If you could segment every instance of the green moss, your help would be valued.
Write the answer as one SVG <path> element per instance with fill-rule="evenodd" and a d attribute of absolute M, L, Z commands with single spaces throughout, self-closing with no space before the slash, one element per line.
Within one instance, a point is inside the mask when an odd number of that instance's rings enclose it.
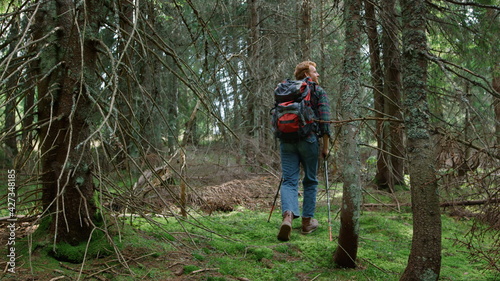
<path fill-rule="evenodd" d="M 84 182 L 85 181 L 83 177 L 77 177 L 75 181 L 77 185 L 82 185 Z"/>
<path fill-rule="evenodd" d="M 94 231 L 90 243 L 81 243 L 75 246 L 73 246 L 65 242 L 56 244 L 49 252 L 49 255 L 60 261 L 65 261 L 73 263 L 80 263 L 89 258 L 100 258 L 108 255 L 114 252 L 113 247 L 106 238 L 104 233 L 101 231 Z"/>
<path fill-rule="evenodd" d="M 203 261 L 205 260 L 205 256 L 199 253 L 193 253 L 192 255 L 194 259 L 198 260 L 199 261 Z"/>
<path fill-rule="evenodd" d="M 332 213 L 332 223 L 333 241 L 329 241 L 327 217 L 327 207 L 324 197 L 320 197 L 316 217 L 321 225 L 316 232 L 306 235 L 300 235 L 300 221 L 295 221 L 291 240 L 286 243 L 277 243 L 276 234 L 282 218 L 278 215 L 272 215 L 271 223 L 266 223 L 269 213 L 244 210 L 227 214 L 214 215 L 209 218 L 198 218 L 224 236 L 210 235 L 209 239 L 201 240 L 200 248 L 194 251 L 192 255 L 182 255 L 183 274 L 191 273 L 200 268 L 219 268 L 183 276 L 195 280 L 208 280 L 246 278 L 253 280 L 383 280 L 398 280 L 407 263 L 411 247 L 412 231 L 412 212 L 383 212 L 363 211 L 360 220 L 360 231 L 358 255 L 359 268 L 352 270 L 341 270 L 334 267 L 332 255 L 336 249 L 340 223 L 338 216 Z M 107 260 L 120 274 L 105 273 L 97 275 L 103 279 L 123 281 L 142 279 L 146 280 L 171 280 L 183 277 L 175 276 L 177 268 L 167 269 L 167 265 L 176 264 L 179 251 L 186 253 L 184 248 L 178 249 L 157 233 L 161 232 L 155 224 L 146 228 L 147 220 L 136 218 L 132 227 L 125 223 L 120 233 L 124 245 L 117 245 L 133 257 L 144 256 L 144 258 L 129 264 L 135 277 L 129 277 L 129 269 L 120 272 L 118 262 Z M 472 220 L 458 220 L 442 215 L 443 240 L 441 278 L 448 280 L 498 280 L 495 275 L 485 270 L 485 262 L 471 259 L 469 253 L 457 239 L 462 239 L 470 230 Z M 73 265 L 61 267 L 60 262 L 43 254 L 35 253 L 30 257 L 35 272 L 42 270 L 51 272 L 55 269 L 63 271 L 66 276 L 76 280 L 78 273 L 67 271 L 68 267 L 79 268 Z M 166 231 L 174 233 L 180 229 L 177 220 L 162 224 Z M 383 194 L 382 202 L 388 202 L 394 196 L 409 196 L 407 192 L 400 192 L 393 195 Z M 470 240 L 471 245 L 490 246 L 491 240 Z M 102 234 L 99 239 L 97 231 L 89 247 L 105 240 Z M 43 250 L 48 251 L 52 249 L 50 238 Z M 94 268 L 100 268 L 103 262 L 96 260 Z M 28 263 L 28 254 L 23 254 L 23 262 Z M 338 200 L 334 200 L 332 210 L 337 209 Z M 245 235 L 249 231 L 256 232 L 257 236 Z M 229 240 L 225 237 L 229 235 L 239 241 Z M 400 198 L 400 202 L 407 202 L 409 198 Z M 179 239 L 188 239 L 188 236 L 180 235 Z M 88 250 L 87 258 L 94 258 Z M 199 236 L 204 233 L 191 231 Z M 49 219 L 42 222 L 48 226 Z M 128 223 L 131 219 L 122 219 Z M 165 222 L 163 218 L 156 221 Z M 251 225 L 257 226 L 250 230 Z"/>
<path fill-rule="evenodd" d="M 41 218 L 40 222 L 36 230 L 32 235 L 32 240 L 34 244 L 33 244 L 35 248 L 39 247 L 43 247 L 49 243 L 50 243 L 49 235 L 46 234 L 50 232 L 50 226 L 52 221 L 52 217 L 48 216 L 46 217 Z"/>
<path fill-rule="evenodd" d="M 265 247 L 259 247 L 255 248 L 251 248 L 247 251 L 252 254 L 252 258 L 253 258 L 258 261 L 260 261 L 263 259 L 272 259 L 274 253 L 273 250 Z"/>
<path fill-rule="evenodd" d="M 193 265 L 188 265 L 184 266 L 184 274 L 188 274 L 192 272 L 201 269 L 197 266 Z"/>
<path fill-rule="evenodd" d="M 435 272 L 430 269 L 428 269 L 420 276 L 420 280 L 425 281 L 430 280 L 428 281 L 437 280 L 438 276 Z"/>
<path fill-rule="evenodd" d="M 90 243 L 84 242 L 74 246 L 67 243 L 59 243 L 54 246 L 53 236 L 48 234 L 50 231 L 50 226 L 52 222 L 52 217 L 48 216 L 41 219 L 37 230 L 32 234 L 33 250 L 39 249 L 46 254 L 60 261 L 67 261 L 73 263 L 80 263 L 86 258 L 98 258 L 109 255 L 114 252 L 113 247 L 105 236 L 105 233 L 99 230 L 94 231 L 91 238 Z M 96 220 L 96 224 L 102 224 L 102 218 L 98 217 Z M 119 247 L 119 243 L 116 243 Z"/>

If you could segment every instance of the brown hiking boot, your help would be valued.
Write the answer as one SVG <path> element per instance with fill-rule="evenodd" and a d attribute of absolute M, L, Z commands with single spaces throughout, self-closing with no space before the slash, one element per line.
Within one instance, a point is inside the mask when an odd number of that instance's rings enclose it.
<path fill-rule="evenodd" d="M 308 234 L 314 231 L 318 228 L 319 224 L 317 220 L 312 218 L 308 218 L 302 217 L 302 226 L 301 233 L 304 234 Z"/>
<path fill-rule="evenodd" d="M 277 238 L 281 241 L 286 241 L 290 240 L 290 237 L 292 229 L 292 223 L 293 215 L 291 211 L 286 211 L 283 215 L 283 219 Z"/>

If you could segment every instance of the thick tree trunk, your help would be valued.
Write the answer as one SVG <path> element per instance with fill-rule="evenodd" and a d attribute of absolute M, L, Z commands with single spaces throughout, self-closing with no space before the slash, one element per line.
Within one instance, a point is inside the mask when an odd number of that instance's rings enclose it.
<path fill-rule="evenodd" d="M 438 280 L 440 272 L 441 260 L 441 222 L 437 181 L 435 175 L 433 149 L 429 131 L 429 115 L 426 89 L 427 79 L 427 63 L 426 56 L 427 48 L 426 25 L 426 2 L 422 0 L 414 1 L 402 0 L 403 22 L 403 58 L 404 104 L 406 133 L 408 138 L 407 147 L 407 156 L 409 160 L 409 167 L 413 217 L 413 235 L 411 251 L 407 266 L 400 280 Z"/>
<path fill-rule="evenodd" d="M 45 79 L 40 80 L 38 84 L 39 104 L 39 120 L 43 123 L 49 124 L 40 128 L 40 140 L 43 190 L 42 201 L 45 212 L 51 216 L 50 230 L 56 242 L 66 242 L 74 245 L 87 240 L 94 228 L 93 221 L 96 209 L 93 200 L 94 186 L 91 175 L 92 165 L 90 159 L 88 136 L 89 136 L 89 125 L 88 121 L 91 113 L 88 97 L 89 93 L 83 77 L 86 68 L 92 69 L 96 61 L 97 52 L 92 41 L 86 41 L 79 31 L 84 30 L 81 17 L 75 22 L 75 2 L 68 0 L 48 1 L 36 18 L 39 28 L 47 28 L 39 30 L 38 35 L 46 34 L 47 30 L 58 27 L 60 31 L 47 38 L 51 47 L 40 56 L 40 68 L 41 76 L 48 75 Z M 87 1 L 86 6 L 87 12 L 79 15 L 93 15 L 95 7 L 93 1 Z M 87 23 L 92 23 L 93 18 L 86 18 Z"/>
<path fill-rule="evenodd" d="M 346 268 L 352 268 L 356 267 L 356 259 L 358 246 L 360 206 L 362 198 L 361 193 L 361 184 L 359 171 L 361 170 L 358 146 L 358 128 L 355 122 L 349 122 L 341 128 L 342 143 L 343 177 L 343 191 L 342 206 L 340 218 L 341 222 L 338 241 L 338 247 L 335 252 L 334 257 L 334 261 L 338 266 Z M 360 83 L 359 79 L 360 71 L 360 49 L 361 45 L 360 18 L 361 0 L 351 0 L 346 2 L 345 10 L 346 32 L 346 45 L 342 85 L 343 87 L 340 112 L 342 120 L 351 120 L 359 117 L 359 97 Z"/>

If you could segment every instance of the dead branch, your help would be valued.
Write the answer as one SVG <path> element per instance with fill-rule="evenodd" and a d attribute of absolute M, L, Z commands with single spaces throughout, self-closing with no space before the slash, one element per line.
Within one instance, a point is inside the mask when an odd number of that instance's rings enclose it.
<path fill-rule="evenodd" d="M 480 152 L 484 153 L 490 157 L 497 159 L 500 159 L 500 155 L 494 152 L 498 147 L 497 146 L 493 147 L 486 148 L 482 148 L 475 145 L 470 141 L 463 140 L 459 138 L 455 138 L 456 141 L 464 145 L 474 149 Z M 439 134 L 443 136 L 447 136 L 447 133 L 443 128 L 439 127 L 435 127 L 432 132 Z"/>
<path fill-rule="evenodd" d="M 441 207 L 460 206 L 470 206 L 487 204 L 494 203 L 492 204 L 499 203 L 500 203 L 500 198 L 495 198 L 497 199 L 493 199 L 473 200 L 467 200 L 455 202 L 451 201 L 452 202 L 444 202 L 440 204 Z"/>
<path fill-rule="evenodd" d="M 331 123 L 336 125 L 341 124 L 360 121 L 371 121 L 369 120 L 384 121 L 400 123 L 404 123 L 404 120 L 392 118 L 388 118 L 370 117 L 371 116 L 367 117 L 355 118 L 347 120 L 328 121 L 318 120 L 314 120 L 315 122 L 322 123 Z"/>
<path fill-rule="evenodd" d="M 190 273 L 192 275 L 196 274 L 197 273 L 208 271 L 216 271 L 220 269 L 218 268 L 206 268 L 202 269 L 196 270 Z"/>
<path fill-rule="evenodd" d="M 470 206 L 487 204 L 496 203 L 500 203 L 500 197 L 495 199 L 471 200 L 458 201 L 454 201 L 444 202 L 440 204 L 440 207 L 461 206 Z M 407 206 L 411 206 L 411 204 L 410 203 L 400 204 L 395 204 L 375 203 L 367 203 L 361 205 L 364 207 L 370 208 L 375 207 L 394 207 Z"/>

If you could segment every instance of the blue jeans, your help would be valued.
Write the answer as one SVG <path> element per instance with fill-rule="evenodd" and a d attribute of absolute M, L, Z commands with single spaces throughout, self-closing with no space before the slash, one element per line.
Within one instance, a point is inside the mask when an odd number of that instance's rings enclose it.
<path fill-rule="evenodd" d="M 317 175 L 319 155 L 319 143 L 316 136 L 294 143 L 280 142 L 281 158 L 281 164 L 283 181 L 281 187 L 281 200 L 282 214 L 286 211 L 292 211 L 295 218 L 299 216 L 298 189 L 301 163 L 304 171 L 304 177 L 302 181 L 304 191 L 303 196 L 302 217 L 314 217 L 316 202 L 317 186 L 318 184 Z"/>

